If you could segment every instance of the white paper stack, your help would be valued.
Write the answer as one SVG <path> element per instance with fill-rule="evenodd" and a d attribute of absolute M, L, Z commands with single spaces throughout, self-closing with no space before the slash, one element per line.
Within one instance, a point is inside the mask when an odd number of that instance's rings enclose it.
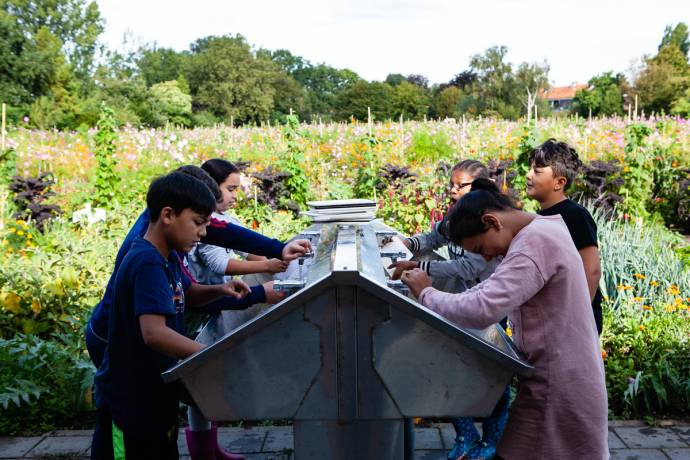
<path fill-rule="evenodd" d="M 348 200 L 338 200 L 314 201 L 306 202 L 310 209 L 302 214 L 311 217 L 314 222 L 367 222 L 375 219 L 376 209 L 376 204 L 373 200 L 359 199 L 352 199 Z"/>

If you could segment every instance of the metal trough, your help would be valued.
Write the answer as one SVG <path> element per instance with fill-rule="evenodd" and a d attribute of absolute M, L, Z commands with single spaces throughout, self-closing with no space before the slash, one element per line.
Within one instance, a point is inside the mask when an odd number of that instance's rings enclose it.
<path fill-rule="evenodd" d="M 385 266 L 391 262 L 380 253 L 400 250 L 400 241 L 381 247 L 385 234 L 395 234 L 394 230 L 377 221 L 366 223 L 347 224 L 339 223 L 315 224 L 305 231 L 315 246 L 315 255 L 303 262 L 299 280 L 300 264 L 294 261 L 284 276 L 286 291 L 293 294 L 251 321 L 232 331 L 225 330 L 218 316 L 209 322 L 197 339 L 210 346 L 163 373 L 163 377 L 168 383 L 179 379 L 206 417 L 215 421 L 289 419 L 293 420 L 295 459 L 401 459 L 405 457 L 405 418 L 416 417 L 486 416 L 491 412 L 513 375 L 530 373 L 531 367 L 517 356 L 501 327 L 494 326 L 481 331 L 458 328 L 401 293 L 405 289 L 394 283 L 389 286 Z"/>

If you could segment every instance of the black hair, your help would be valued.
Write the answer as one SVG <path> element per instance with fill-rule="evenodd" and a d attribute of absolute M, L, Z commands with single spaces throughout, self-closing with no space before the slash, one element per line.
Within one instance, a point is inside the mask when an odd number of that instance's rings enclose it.
<path fill-rule="evenodd" d="M 518 209 L 507 196 L 500 193 L 496 184 L 488 178 L 479 178 L 472 181 L 471 191 L 458 201 L 444 219 L 441 225 L 442 233 L 448 239 L 458 244 L 464 239 L 486 232 L 488 228 L 482 220 L 483 215 L 490 211 L 500 211 L 508 209 Z"/>
<path fill-rule="evenodd" d="M 482 163 L 477 160 L 467 159 L 459 162 L 452 168 L 451 173 L 452 174 L 456 171 L 462 171 L 466 172 L 475 179 L 480 178 L 489 178 L 489 171 L 487 167 Z"/>
<path fill-rule="evenodd" d="M 190 209 L 196 213 L 208 216 L 216 209 L 217 202 L 207 186 L 199 180 L 187 174 L 176 171 L 155 179 L 149 187 L 146 198 L 147 206 L 152 223 L 157 221 L 163 208 L 171 207 L 176 214 L 180 214 L 184 209 Z"/>
<path fill-rule="evenodd" d="M 551 138 L 531 151 L 528 158 L 530 166 L 541 168 L 542 167 L 551 167 L 555 177 L 561 176 L 566 178 L 565 191 L 570 187 L 582 166 L 582 162 L 579 158 L 576 150 L 571 146 L 564 142 L 560 142 L 553 138 Z"/>
<path fill-rule="evenodd" d="M 199 180 L 207 186 L 213 195 L 216 200 L 216 202 L 220 202 L 222 199 L 222 195 L 217 183 L 215 181 L 208 173 L 201 168 L 197 166 L 191 165 L 185 165 L 176 169 L 175 171 L 191 176 Z"/>
<path fill-rule="evenodd" d="M 240 170 L 232 163 L 223 159 L 217 158 L 205 161 L 200 167 L 219 185 L 225 181 L 229 175 L 236 173 L 239 174 Z"/>

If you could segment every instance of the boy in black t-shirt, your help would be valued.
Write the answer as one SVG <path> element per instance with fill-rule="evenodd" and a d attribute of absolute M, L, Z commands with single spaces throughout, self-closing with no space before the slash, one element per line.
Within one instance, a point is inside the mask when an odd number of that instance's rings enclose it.
<path fill-rule="evenodd" d="M 186 306 L 201 306 L 224 296 L 240 297 L 249 291 L 245 283 L 235 280 L 223 284 L 207 286 L 192 283 L 182 274 L 176 252 L 188 252 L 205 234 L 210 215 L 216 205 L 215 198 L 202 182 L 186 174 L 175 172 L 154 180 L 147 192 L 147 205 L 151 220 L 144 236 L 136 238 L 114 275 L 115 279 L 108 325 L 108 344 L 95 378 L 95 391 L 99 417 L 93 437 L 91 458 L 98 460 L 128 459 L 167 460 L 177 459 L 177 411 L 179 403 L 176 385 L 164 384 L 160 374 L 178 361 L 200 350 L 202 345 L 184 336 L 183 318 Z"/>
<path fill-rule="evenodd" d="M 559 142 L 554 139 L 549 139 L 529 154 L 530 170 L 527 175 L 527 195 L 539 201 L 541 209 L 538 213 L 542 215 L 553 215 L 560 214 L 568 229 L 575 245 L 582 259 L 592 302 L 593 311 L 598 334 L 602 333 L 602 295 L 598 287 L 601 274 L 596 224 L 588 210 L 567 197 L 565 192 L 572 183 L 582 164 L 574 148 L 563 142 Z"/>

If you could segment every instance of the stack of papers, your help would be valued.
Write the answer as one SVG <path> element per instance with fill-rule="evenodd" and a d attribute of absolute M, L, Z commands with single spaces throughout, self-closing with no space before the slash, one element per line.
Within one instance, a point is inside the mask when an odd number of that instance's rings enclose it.
<path fill-rule="evenodd" d="M 310 209 L 302 214 L 312 218 L 313 222 L 367 222 L 375 219 L 376 208 L 376 204 L 373 200 L 359 199 L 344 200 L 312 201 L 306 203 Z"/>

